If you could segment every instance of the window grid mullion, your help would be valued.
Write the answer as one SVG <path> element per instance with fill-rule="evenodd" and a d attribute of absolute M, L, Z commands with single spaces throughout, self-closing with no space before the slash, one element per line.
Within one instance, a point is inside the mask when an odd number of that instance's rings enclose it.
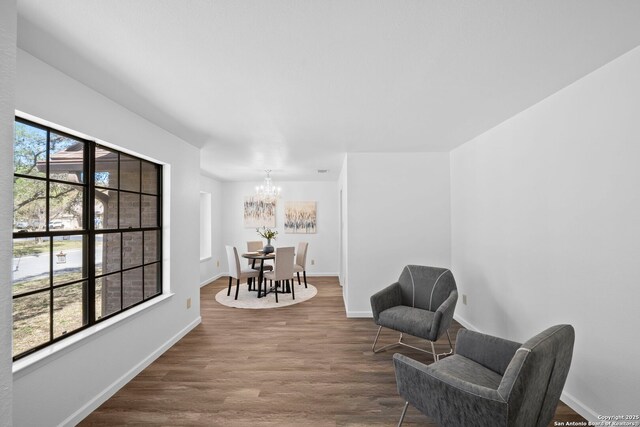
<path fill-rule="evenodd" d="M 116 193 L 117 208 L 115 213 L 116 229 L 98 231 L 95 224 L 96 190 L 102 188 L 109 190 L 114 188 L 96 186 L 95 175 L 97 168 L 97 143 L 74 136 L 28 120 L 16 117 L 17 122 L 46 131 L 45 177 L 28 175 L 14 172 L 14 178 L 24 178 L 45 182 L 44 231 L 20 233 L 13 233 L 13 238 L 48 238 L 48 282 L 46 287 L 11 296 L 14 301 L 36 294 L 49 293 L 49 340 L 28 349 L 12 358 L 16 360 L 43 348 L 66 337 L 162 294 L 162 168 L 154 163 L 157 189 L 157 194 L 143 192 L 143 160 L 134 156 L 139 166 L 139 192 L 124 190 L 124 192 L 137 195 L 139 202 L 138 218 L 140 226 L 136 229 L 121 229 L 121 201 L 122 167 L 121 163 L 122 153 L 118 150 L 108 148 L 116 157 L 117 172 Z M 76 230 L 53 231 L 49 226 L 51 219 L 51 184 L 63 184 L 83 188 L 83 194 L 83 228 Z M 82 172 L 85 176 L 81 184 L 51 177 L 51 158 L 52 132 L 63 137 L 69 137 L 84 144 Z M 56 337 L 54 331 L 54 290 L 82 283 L 82 325 L 69 333 Z M 82 236 L 82 278 L 60 284 L 54 285 L 55 237 L 74 235 Z M 113 272 L 96 276 L 96 236 L 120 232 L 120 271 Z M 96 311 L 96 283 L 101 278 L 117 274 L 120 278 L 120 309 L 98 319 Z M 142 268 L 142 299 L 128 307 L 124 308 L 124 272 Z M 124 269 L 124 234 L 135 231 L 142 232 L 141 265 Z M 142 195 L 156 196 L 156 213 L 157 223 L 156 227 L 143 227 Z M 145 294 L 145 267 L 157 264 L 156 285 L 155 293 L 147 298 Z M 156 260 L 146 263 L 145 232 L 156 231 Z M 109 256 L 104 252 L 103 259 Z M 106 289 L 102 289 L 106 296 Z"/>

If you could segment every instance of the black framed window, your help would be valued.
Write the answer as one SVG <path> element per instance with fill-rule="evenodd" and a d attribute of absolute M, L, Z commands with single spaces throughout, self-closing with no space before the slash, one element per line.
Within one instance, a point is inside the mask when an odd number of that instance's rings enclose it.
<path fill-rule="evenodd" d="M 162 293 L 162 166 L 21 118 L 16 118 L 14 144 L 13 289 L 13 358 L 17 359 L 157 296 Z"/>

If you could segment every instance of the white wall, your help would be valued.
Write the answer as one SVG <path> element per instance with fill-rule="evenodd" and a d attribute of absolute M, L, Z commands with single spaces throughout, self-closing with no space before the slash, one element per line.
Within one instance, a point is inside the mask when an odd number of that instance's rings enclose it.
<path fill-rule="evenodd" d="M 371 317 L 370 296 L 374 293 L 397 280 L 403 267 L 409 263 L 450 268 L 450 177 L 448 153 L 351 153 L 347 156 L 348 218 L 348 250 L 347 315 L 351 317 L 362 316 Z"/>
<path fill-rule="evenodd" d="M 210 258 L 200 261 L 200 285 L 202 286 L 207 284 L 221 276 L 223 272 L 227 271 L 224 247 L 222 243 L 222 207 L 221 203 L 222 191 L 222 184 L 218 181 L 212 178 L 200 175 L 200 191 L 211 194 L 211 213 L 210 236 L 212 245 Z"/>
<path fill-rule="evenodd" d="M 169 345 L 199 323 L 198 231 L 199 189 L 192 184 L 199 181 L 199 153 L 197 149 L 19 49 L 16 97 L 16 109 L 57 124 L 166 163 L 163 258 L 165 265 L 164 284 L 175 295 L 124 321 L 103 330 L 55 355 L 16 373 L 14 377 L 13 392 L 14 425 L 21 426 L 73 424 L 88 413 L 155 358 Z M 191 309 L 186 309 L 186 300 L 189 296 L 194 300 Z"/>
<path fill-rule="evenodd" d="M 297 246 L 298 242 L 305 241 L 309 243 L 307 258 L 307 276 L 320 275 L 338 275 L 339 266 L 338 203 L 338 192 L 336 183 L 320 181 L 316 182 L 277 181 L 277 177 L 273 177 L 276 184 L 283 189 L 277 205 L 276 222 L 276 228 L 279 233 L 276 240 L 271 243 L 275 246 Z M 222 215 L 223 231 L 219 251 L 224 254 L 224 245 L 230 244 L 236 246 L 239 252 L 246 251 L 246 241 L 261 239 L 254 228 L 244 228 L 243 220 L 244 197 L 254 195 L 257 182 L 231 182 L 222 184 L 222 201 L 223 211 Z M 284 234 L 284 201 L 317 201 L 317 234 Z M 221 254 L 220 262 L 224 267 L 224 271 L 228 272 L 226 256 Z M 315 260 L 315 266 L 310 263 Z"/>
<path fill-rule="evenodd" d="M 340 257 L 339 278 L 341 286 L 343 286 L 343 297 L 346 304 L 347 298 L 347 289 L 346 284 L 348 280 L 348 192 L 347 177 L 348 171 L 347 156 L 345 155 L 338 181 L 338 188 L 340 201 L 339 206 L 339 235 L 341 247 L 340 248 Z"/>
<path fill-rule="evenodd" d="M 458 306 L 458 318 L 480 331 L 522 341 L 553 324 L 570 323 L 577 329 L 574 356 L 563 400 L 593 421 L 596 415 L 637 414 L 639 409 L 640 342 L 637 338 L 640 321 L 640 271 L 638 267 L 640 250 L 640 47 L 632 51 L 452 152 L 451 157 L 452 193 L 452 254 L 453 270 L 462 293 L 468 294 L 468 306 Z"/>
<path fill-rule="evenodd" d="M 13 157 L 13 124 L 14 120 L 16 51 L 16 0 L 0 1 L 0 285 L 0 342 L 0 426 L 12 426 L 12 294 L 11 287 L 4 285 L 11 282 L 11 250 L 13 206 L 12 185 Z"/>

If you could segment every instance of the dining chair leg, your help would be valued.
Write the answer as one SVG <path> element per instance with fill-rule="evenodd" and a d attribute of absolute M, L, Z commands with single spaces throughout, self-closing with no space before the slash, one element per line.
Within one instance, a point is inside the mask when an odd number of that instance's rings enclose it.
<path fill-rule="evenodd" d="M 297 272 L 297 275 L 298 285 L 301 285 L 300 272 Z"/>
<path fill-rule="evenodd" d="M 276 281 L 275 284 L 275 295 L 276 303 L 278 303 L 278 281 Z"/>
<path fill-rule="evenodd" d="M 305 288 L 307 288 L 307 281 L 306 274 L 306 270 L 304 270 L 303 273 L 304 278 Z"/>
<path fill-rule="evenodd" d="M 240 283 L 240 279 L 237 279 L 236 285 L 235 300 L 239 299 L 238 298 Z"/>
<path fill-rule="evenodd" d="M 292 299 L 295 300 L 295 285 L 293 285 L 293 280 L 291 280 L 292 284 L 291 282 L 291 287 Z"/>
<path fill-rule="evenodd" d="M 228 291 L 227 296 L 230 296 L 231 289 L 232 283 L 232 278 L 233 277 L 229 276 L 229 280 Z"/>

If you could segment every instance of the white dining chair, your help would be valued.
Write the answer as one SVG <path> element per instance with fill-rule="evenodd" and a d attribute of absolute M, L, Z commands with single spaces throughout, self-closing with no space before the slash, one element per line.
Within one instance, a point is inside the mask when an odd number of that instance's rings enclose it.
<path fill-rule="evenodd" d="M 307 242 L 300 242 L 298 245 L 298 249 L 297 253 L 294 267 L 294 271 L 297 275 L 298 282 L 299 286 L 301 284 L 300 277 L 300 272 L 302 272 L 304 277 L 305 288 L 307 288 L 306 269 L 306 263 L 308 244 Z"/>
<path fill-rule="evenodd" d="M 257 252 L 263 249 L 263 241 L 247 241 L 247 252 Z M 265 261 L 263 265 L 263 271 L 269 270 L 273 270 L 273 265 Z M 254 266 L 254 260 L 250 259 L 249 258 L 248 262 L 250 266 L 254 269 L 259 270 L 261 266 L 257 265 Z"/>
<path fill-rule="evenodd" d="M 247 279 L 247 284 L 249 278 L 257 278 L 260 272 L 249 267 L 245 268 L 241 268 L 237 250 L 234 246 L 226 245 L 226 250 L 228 262 L 229 276 L 229 283 L 227 296 L 230 296 L 232 284 L 232 280 L 236 278 L 236 287 L 235 300 L 237 300 L 239 292 L 240 282 L 243 279 Z"/>
<path fill-rule="evenodd" d="M 253 259 L 248 259 L 248 263 L 251 268 L 257 271 L 260 271 L 262 267 L 262 271 L 269 271 L 273 270 L 273 265 L 263 260 L 261 261 L 257 261 Z M 247 252 L 257 252 L 263 249 L 263 241 L 247 241 Z M 255 281 L 252 279 L 249 280 L 249 286 L 251 290 L 255 290 Z"/>
<path fill-rule="evenodd" d="M 292 285 L 294 262 L 294 247 L 280 247 L 275 249 L 275 256 L 274 271 L 269 271 L 264 273 L 265 287 L 266 289 L 266 280 L 269 280 L 273 282 L 276 302 L 278 302 L 278 287 L 281 285 L 284 291 L 285 284 L 291 289 L 292 297 L 295 301 L 295 291 Z"/>

